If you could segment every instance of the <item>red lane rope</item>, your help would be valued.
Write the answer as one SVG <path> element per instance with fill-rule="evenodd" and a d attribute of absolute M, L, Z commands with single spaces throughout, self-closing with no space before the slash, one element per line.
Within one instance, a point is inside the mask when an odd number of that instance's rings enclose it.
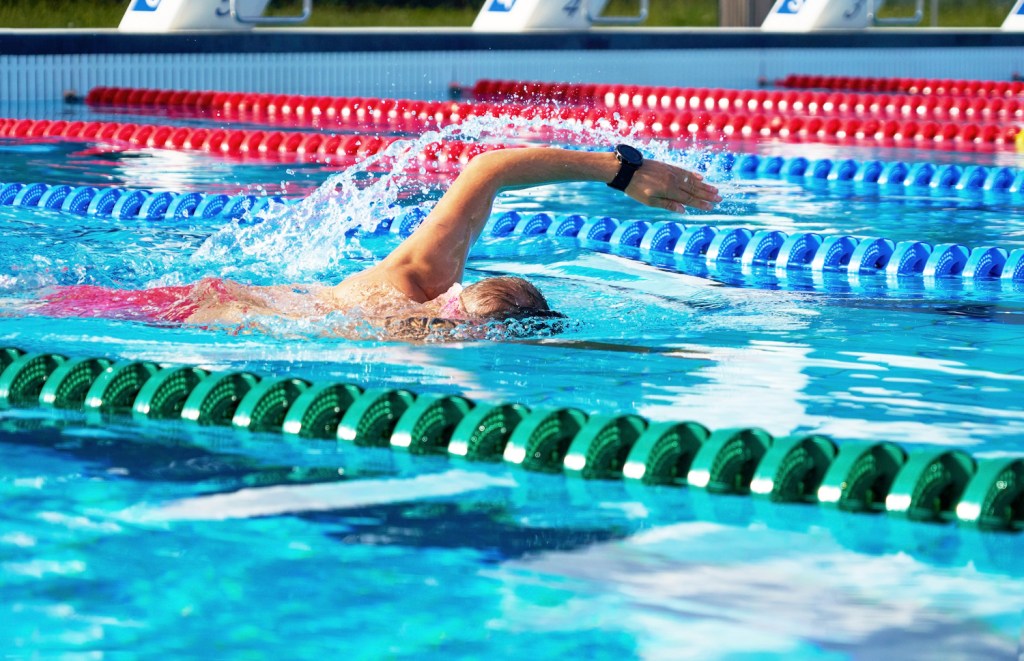
<path fill-rule="evenodd" d="M 527 118 L 558 118 L 578 121 L 585 125 L 607 124 L 624 134 L 635 129 L 641 136 L 686 140 L 699 139 L 709 141 L 780 139 L 785 141 L 979 151 L 1014 149 L 1019 127 L 992 122 L 957 122 L 912 118 L 890 119 L 851 117 L 785 115 L 774 112 L 635 108 L 568 105 L 461 102 L 435 102 L 365 97 L 321 97 L 315 96 L 98 87 L 90 91 L 86 102 L 93 106 L 143 109 L 150 108 L 172 113 L 254 123 L 414 131 L 451 125 L 473 116 L 517 116 Z M 591 86 L 568 85 L 563 98 L 578 101 Z M 477 86 L 483 95 L 491 81 L 481 81 Z M 639 92 L 627 92 L 634 98 Z"/>
<path fill-rule="evenodd" d="M 320 133 L 230 129 L 92 121 L 41 120 L 0 118 L 0 137 L 21 139 L 90 140 L 131 148 L 144 148 L 194 151 L 241 159 L 249 158 L 295 162 L 312 162 L 346 165 L 383 151 L 399 138 L 358 135 L 325 135 Z M 430 143 L 418 156 L 418 161 L 433 171 L 456 170 L 477 154 L 504 146 L 500 145 L 447 141 L 443 143 Z"/>
<path fill-rule="evenodd" d="M 472 116 L 517 116 L 527 119 L 557 118 L 577 121 L 585 126 L 608 125 L 624 134 L 635 131 L 642 136 L 670 139 L 741 140 L 776 138 L 793 142 L 813 142 L 969 150 L 1014 149 L 1019 129 L 993 124 L 848 118 L 788 117 L 758 113 L 731 113 L 700 111 L 656 111 L 652 109 L 470 103 L 372 98 L 329 97 L 196 91 L 95 88 L 88 95 L 89 104 L 171 108 L 180 113 L 222 119 L 235 119 L 275 124 L 336 125 L 378 129 L 410 128 L 407 123 L 415 123 L 422 128 L 452 125 Z M 339 149 L 337 142 L 304 146 L 301 139 L 290 135 L 285 147 L 264 146 L 262 153 L 284 152 L 290 159 L 302 152 L 303 159 L 323 162 Z M 154 137 L 127 136 L 130 143 L 174 148 L 200 148 L 205 151 L 245 152 L 230 141 L 210 147 L 208 138 L 198 147 L 195 140 L 176 140 L 167 145 L 169 134 L 159 133 Z M 115 123 L 111 135 L 98 135 L 93 122 L 73 123 L 87 125 L 78 129 L 78 138 L 124 139 L 125 125 Z M 7 135 L 54 132 L 51 127 L 6 127 Z M 241 130 L 206 130 L 218 136 L 222 131 L 241 141 Z M 303 133 L 305 140 L 335 140 Z M 137 130 L 158 131 L 153 126 Z"/>
<path fill-rule="evenodd" d="M 769 90 L 749 90 L 608 84 L 579 84 L 485 79 L 477 82 L 472 91 L 474 99 L 489 102 L 514 99 L 563 104 L 674 111 L 697 111 L 743 113 L 769 113 L 784 116 L 825 116 L 958 122 L 969 121 L 988 121 L 1011 122 L 1019 126 L 1024 124 L 1024 98 L 969 98 L 950 96 L 915 96 L 907 94 L 888 94 Z"/>
<path fill-rule="evenodd" d="M 919 95 L 933 95 L 999 97 L 1014 97 L 1024 94 L 1024 81 L 995 81 L 952 79 L 898 78 L 888 78 L 791 74 L 776 82 L 777 86 L 789 88 L 843 90 L 879 92 L 898 92 Z"/>

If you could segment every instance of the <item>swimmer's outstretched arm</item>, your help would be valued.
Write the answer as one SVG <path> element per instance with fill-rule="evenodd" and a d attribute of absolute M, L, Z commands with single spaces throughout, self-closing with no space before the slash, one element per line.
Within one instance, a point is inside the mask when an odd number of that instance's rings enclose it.
<path fill-rule="evenodd" d="M 502 191 L 560 182 L 588 181 L 609 183 L 616 175 L 620 166 L 613 153 L 583 152 L 544 147 L 534 148 L 517 148 L 488 152 L 474 158 L 462 172 L 419 228 L 384 260 L 373 268 L 373 277 L 383 277 L 413 300 L 421 302 L 433 299 L 461 280 L 469 250 L 479 236 L 488 217 L 495 197 Z M 721 199 L 716 188 L 704 182 L 700 174 L 658 161 L 645 160 L 625 191 L 628 196 L 646 205 L 683 213 L 686 207 L 709 210 Z"/>

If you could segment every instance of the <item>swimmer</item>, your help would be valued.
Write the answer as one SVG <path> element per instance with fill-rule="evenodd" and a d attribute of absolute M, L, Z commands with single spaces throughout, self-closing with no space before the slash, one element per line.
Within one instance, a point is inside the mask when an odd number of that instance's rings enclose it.
<path fill-rule="evenodd" d="M 687 207 L 710 211 L 721 199 L 716 188 L 704 182 L 700 174 L 658 161 L 644 159 L 637 149 L 621 144 L 612 152 L 583 152 L 546 147 L 514 148 L 486 152 L 472 159 L 415 232 L 377 264 L 332 286 L 250 286 L 211 277 L 185 287 L 164 287 L 134 292 L 87 286 L 66 287 L 47 297 L 39 312 L 55 316 L 96 316 L 207 325 L 244 323 L 253 317 L 278 316 L 296 319 L 321 318 L 333 313 L 357 316 L 398 336 L 410 334 L 408 324 L 393 324 L 406 319 L 446 320 L 454 324 L 481 324 L 493 321 L 557 316 L 537 287 L 519 277 L 490 277 L 462 288 L 463 272 L 470 249 L 480 235 L 497 195 L 503 191 L 564 182 L 605 182 L 642 204 L 683 214 Z"/>

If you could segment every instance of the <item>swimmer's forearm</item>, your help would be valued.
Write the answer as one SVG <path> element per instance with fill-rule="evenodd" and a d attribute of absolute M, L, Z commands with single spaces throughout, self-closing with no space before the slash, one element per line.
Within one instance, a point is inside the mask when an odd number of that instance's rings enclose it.
<path fill-rule="evenodd" d="M 482 176 L 491 178 L 498 191 L 562 182 L 607 182 L 614 178 L 618 170 L 618 163 L 613 153 L 585 152 L 543 147 L 539 148 L 511 149 L 485 153 L 473 160 L 469 167 L 483 170 Z"/>
<path fill-rule="evenodd" d="M 469 250 L 480 234 L 490 214 L 495 197 L 503 190 L 561 182 L 610 182 L 616 175 L 620 165 L 612 152 L 587 152 L 541 147 L 499 150 L 479 155 L 468 164 L 417 231 L 378 265 L 391 284 L 414 300 L 425 301 L 435 297 L 460 280 Z M 699 174 L 650 159 L 635 173 L 626 191 L 627 195 L 644 204 L 680 212 L 686 207 L 709 209 L 720 199 L 715 188 L 705 183 Z"/>
<path fill-rule="evenodd" d="M 583 152 L 551 148 L 529 148 L 504 150 L 483 154 L 473 161 L 467 169 L 480 168 L 482 177 L 492 179 L 498 191 L 554 183 L 579 181 L 586 182 L 610 182 L 619 171 L 620 165 L 613 152 Z M 625 192 L 630 197 L 646 205 L 681 212 L 687 207 L 709 210 L 721 199 L 716 188 L 705 182 L 700 174 L 654 160 L 647 160 L 634 175 Z"/>

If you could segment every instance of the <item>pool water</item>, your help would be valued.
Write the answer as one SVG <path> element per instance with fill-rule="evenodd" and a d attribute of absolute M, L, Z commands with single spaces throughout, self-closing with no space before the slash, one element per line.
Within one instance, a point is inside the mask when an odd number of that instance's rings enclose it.
<path fill-rule="evenodd" d="M 0 649 L 56 655 L 77 652 L 305 657 L 344 650 L 351 658 L 460 658 L 577 655 L 593 658 L 1011 658 L 1018 649 L 1024 596 L 1020 537 L 678 489 L 570 479 L 509 468 L 327 443 L 124 420 L 101 425 L 74 413 L 0 410 L 0 489 L 6 505 L 0 524 Z M 528 276 L 572 322 L 564 333 L 498 341 L 410 344 L 334 337 L 328 323 L 270 322 L 257 331 L 146 324 L 107 319 L 49 319 L 31 314 L 31 301 L 55 285 L 84 283 L 131 288 L 185 283 L 213 274 L 258 284 L 337 280 L 381 258 L 399 239 L 348 230 L 437 199 L 442 184 L 430 174 L 388 175 L 258 162 L 227 162 L 199 154 L 115 150 L 91 144 L 0 142 L 0 181 L 306 196 L 334 175 L 322 204 L 279 207 L 261 222 L 116 220 L 0 205 L 0 344 L 28 350 L 139 359 L 466 396 L 478 400 L 642 415 L 651 420 L 695 420 L 711 428 L 759 426 L 775 436 L 814 431 L 843 442 L 889 440 L 907 447 L 956 447 L 982 458 L 1024 452 L 1024 292 L 1013 286 L 892 286 L 885 278 L 800 287 L 728 270 L 705 277 L 646 264 L 613 251 L 550 236 L 485 239 L 473 249 L 466 280 L 501 273 Z M 721 179 L 726 201 L 712 214 L 690 219 L 719 225 L 1016 248 L 1024 246 L 1024 211 L 1002 200 L 926 191 L 896 196 L 774 179 Z M 494 210 L 660 220 L 674 217 L 636 204 L 601 185 L 573 184 L 504 194 Z M 762 145 L 757 152 L 896 160 L 891 152 Z M 677 150 L 651 143 L 650 152 L 689 165 L 718 144 Z M 934 153 L 900 152 L 900 160 L 937 162 Z M 944 154 L 941 158 L 966 164 L 992 157 Z M 1003 155 L 999 163 L 1020 168 L 1024 159 Z"/>

